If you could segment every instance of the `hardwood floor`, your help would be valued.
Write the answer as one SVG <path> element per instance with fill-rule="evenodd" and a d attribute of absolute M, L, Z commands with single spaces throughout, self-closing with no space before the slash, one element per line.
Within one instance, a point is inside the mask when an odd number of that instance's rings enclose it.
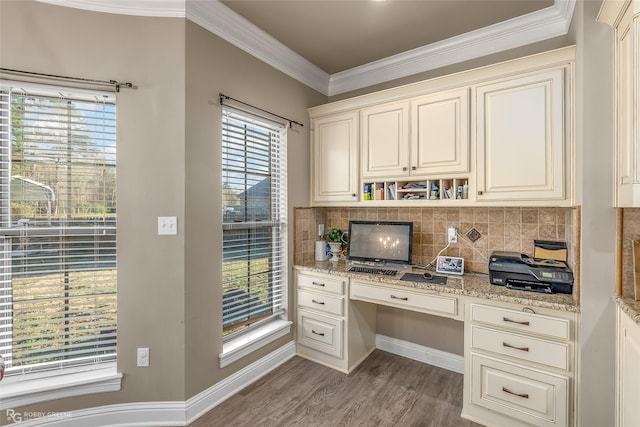
<path fill-rule="evenodd" d="M 459 417 L 462 405 L 463 375 L 382 351 L 376 350 L 351 374 L 347 375 L 299 357 L 294 358 L 224 402 L 193 423 L 188 427 L 269 426 L 287 427 L 291 426 L 320 427 L 383 426 L 462 427 L 479 425 Z"/>

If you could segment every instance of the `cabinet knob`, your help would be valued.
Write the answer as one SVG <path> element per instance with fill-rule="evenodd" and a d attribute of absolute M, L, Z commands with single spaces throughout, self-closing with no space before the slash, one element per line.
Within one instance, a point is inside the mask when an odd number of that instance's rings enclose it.
<path fill-rule="evenodd" d="M 411 166 L 413 167 L 410 169 L 415 170 L 418 168 L 416 166 Z"/>
<path fill-rule="evenodd" d="M 482 195 L 483 193 L 483 191 L 477 191 L 478 196 L 479 195 Z"/>
<path fill-rule="evenodd" d="M 356 194 L 354 193 L 352 193 L 352 197 L 356 197 Z"/>
<path fill-rule="evenodd" d="M 407 167 L 403 167 L 402 169 L 403 171 L 407 171 Z"/>

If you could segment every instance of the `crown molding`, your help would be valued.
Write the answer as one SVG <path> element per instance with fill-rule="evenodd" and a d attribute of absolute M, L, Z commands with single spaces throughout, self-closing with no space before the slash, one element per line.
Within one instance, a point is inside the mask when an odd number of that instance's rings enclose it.
<path fill-rule="evenodd" d="M 98 12 L 140 16 L 165 17 L 185 17 L 185 0 L 129 0 L 125 1 L 119 0 L 36 0 L 42 2 L 62 6 Z"/>
<path fill-rule="evenodd" d="M 553 6 L 483 28 L 373 62 L 331 75 L 328 93 L 331 96 L 446 66 L 567 34 L 575 6 L 575 0 L 556 0 Z"/>
<path fill-rule="evenodd" d="M 567 34 L 575 6 L 576 0 L 556 0 L 550 7 L 483 28 L 334 74 L 330 75 L 236 13 L 217 0 L 130 0 L 125 2 L 120 0 L 38 0 L 47 3 L 102 12 L 146 16 L 185 17 L 255 57 L 305 85 L 328 96 L 336 95 L 499 52 Z"/>
<path fill-rule="evenodd" d="M 217 0 L 201 1 L 191 0 L 187 2 L 186 17 L 190 20 L 264 62 L 304 84 L 326 95 L 328 94 L 329 80 L 328 74 L 274 38 L 245 19 Z"/>

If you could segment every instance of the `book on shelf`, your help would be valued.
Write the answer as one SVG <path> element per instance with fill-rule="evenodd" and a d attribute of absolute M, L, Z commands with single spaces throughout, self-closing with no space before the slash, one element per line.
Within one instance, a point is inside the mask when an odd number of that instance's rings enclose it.
<path fill-rule="evenodd" d="M 387 188 L 387 199 L 390 200 L 395 200 L 395 184 L 389 184 Z"/>

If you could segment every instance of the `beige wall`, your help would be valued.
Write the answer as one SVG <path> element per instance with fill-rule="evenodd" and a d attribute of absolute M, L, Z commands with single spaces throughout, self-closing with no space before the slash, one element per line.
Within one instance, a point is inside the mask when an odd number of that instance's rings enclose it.
<path fill-rule="evenodd" d="M 219 92 L 303 123 L 304 127 L 294 125 L 287 133 L 289 219 L 293 229 L 293 207 L 309 204 L 309 119 L 305 108 L 326 101 L 326 97 L 310 89 L 231 45 L 191 22 L 187 22 L 186 41 L 187 102 L 186 161 L 186 284 L 186 357 L 188 361 L 186 378 L 187 396 L 192 396 L 294 338 L 290 335 L 221 370 L 216 359 L 222 349 L 221 288 L 221 208 L 221 173 L 219 164 L 221 156 L 221 110 L 218 97 Z M 293 233 L 289 234 L 290 262 L 293 262 Z M 290 311 L 294 301 L 290 297 Z"/>
<path fill-rule="evenodd" d="M 217 93 L 221 92 L 305 123 L 305 128 L 295 127 L 288 132 L 289 184 L 290 207 L 308 204 L 309 129 L 306 108 L 326 101 L 326 97 L 304 86 L 184 19 L 138 17 L 91 12 L 30 1 L 0 1 L 0 67 L 97 79 L 115 79 L 134 82 L 136 90 L 123 89 L 117 98 L 118 141 L 118 370 L 124 374 L 121 391 L 47 402 L 15 410 L 62 411 L 120 403 L 154 401 L 184 401 L 292 338 L 287 337 L 223 370 L 219 369 L 218 354 L 222 349 L 220 294 L 221 269 L 220 162 L 220 110 Z M 178 216 L 178 236 L 157 236 L 157 216 Z M 136 347 L 149 347 L 151 367 L 135 368 Z M 290 237 L 290 254 L 294 246 Z"/>
<path fill-rule="evenodd" d="M 1 1 L 0 6 L 0 59 L 2 67 L 95 79 L 131 81 L 138 87 L 134 90 L 124 89 L 117 97 L 118 143 L 118 355 L 118 370 L 124 374 L 122 391 L 72 398 L 32 406 L 35 411 L 63 411 L 123 402 L 185 400 L 184 374 L 184 222 L 185 150 L 184 82 L 185 20 L 134 17 L 90 12 L 29 1 Z M 180 217 L 178 236 L 157 237 L 157 216 L 174 215 Z M 150 347 L 151 367 L 142 369 L 135 367 L 136 347 Z"/>

